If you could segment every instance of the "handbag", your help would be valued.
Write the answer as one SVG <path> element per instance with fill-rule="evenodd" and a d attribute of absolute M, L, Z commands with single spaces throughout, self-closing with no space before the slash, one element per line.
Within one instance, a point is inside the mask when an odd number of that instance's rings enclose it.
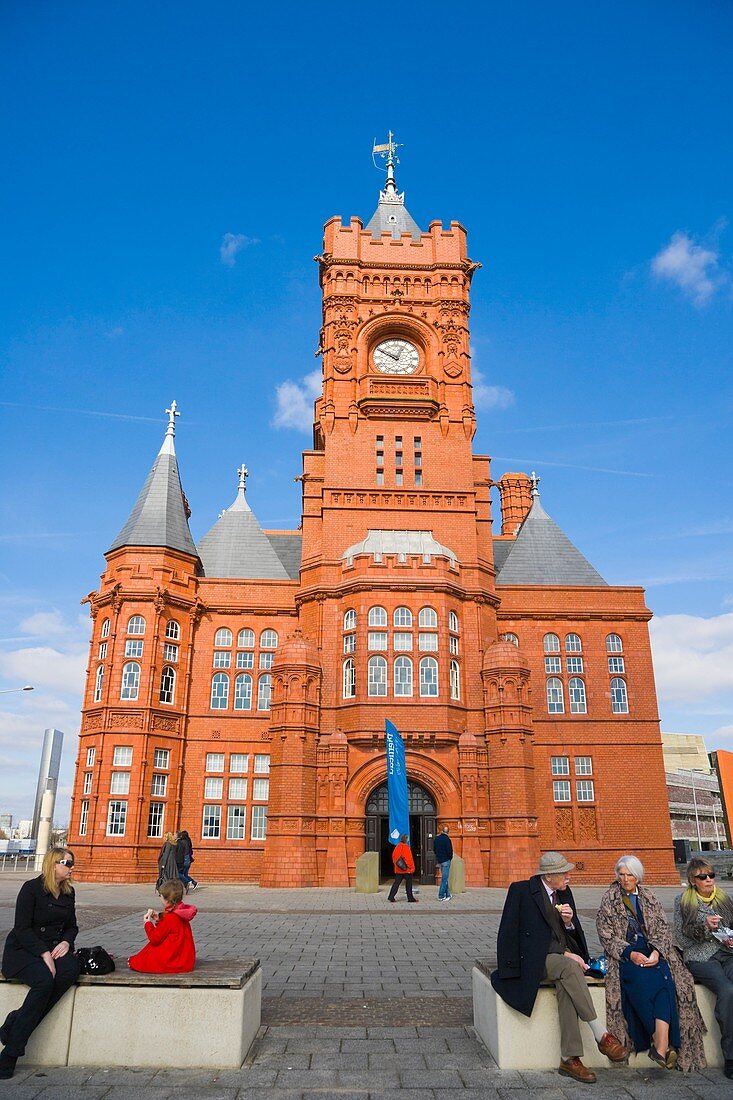
<path fill-rule="evenodd" d="M 75 955 L 80 964 L 80 974 L 102 976 L 113 972 L 116 968 L 114 959 L 101 945 L 89 948 L 80 948 L 76 950 Z"/>
<path fill-rule="evenodd" d="M 596 957 L 588 959 L 588 968 L 585 972 L 587 976 L 598 978 L 606 978 L 608 967 L 607 959 L 604 953 Z"/>
<path fill-rule="evenodd" d="M 407 871 L 407 864 L 404 857 L 400 856 L 396 862 L 396 866 L 399 870 L 403 871 Z"/>

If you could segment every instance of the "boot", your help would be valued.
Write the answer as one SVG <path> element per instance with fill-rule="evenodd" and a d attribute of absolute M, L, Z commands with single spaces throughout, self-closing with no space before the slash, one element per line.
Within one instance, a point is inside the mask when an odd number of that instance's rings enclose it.
<path fill-rule="evenodd" d="M 15 1056 L 10 1055 L 3 1051 L 0 1055 L 0 1079 L 10 1079 L 14 1075 L 17 1059 Z"/>

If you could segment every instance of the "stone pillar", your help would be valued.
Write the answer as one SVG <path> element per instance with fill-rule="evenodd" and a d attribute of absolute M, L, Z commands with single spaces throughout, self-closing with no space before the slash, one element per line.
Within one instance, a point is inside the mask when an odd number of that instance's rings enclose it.
<path fill-rule="evenodd" d="M 323 886 L 338 887 L 349 887 L 349 880 L 346 837 L 345 792 L 348 775 L 348 745 L 347 738 L 340 730 L 331 735 L 328 746 L 328 789 L 329 793 L 328 822 L 329 831 L 323 882 Z"/>
<path fill-rule="evenodd" d="M 479 747 L 475 737 L 470 731 L 464 731 L 459 738 L 458 753 L 458 761 L 462 806 L 462 820 L 461 824 L 462 842 L 462 858 L 465 865 L 465 880 L 469 885 L 482 887 L 486 885 L 479 834 L 479 826 L 480 814 L 478 801 L 479 797 Z"/>
<path fill-rule="evenodd" d="M 270 786 L 267 833 L 260 883 L 264 887 L 310 887 L 318 884 L 315 837 L 317 744 L 320 713 L 320 690 L 322 671 L 316 647 L 297 630 L 283 643 L 273 666 L 273 686 L 271 715 Z"/>
<path fill-rule="evenodd" d="M 515 535 L 529 511 L 532 504 L 532 486 L 529 476 L 523 473 L 505 473 L 497 483 L 500 493 L 502 520 L 501 535 Z"/>
<path fill-rule="evenodd" d="M 488 752 L 489 795 L 491 823 L 489 886 L 503 886 L 536 873 L 540 854 L 535 794 L 532 711 L 530 703 L 530 668 L 518 647 L 508 642 L 499 641 L 488 647 L 484 656 L 482 675 L 484 691 L 485 733 Z"/>

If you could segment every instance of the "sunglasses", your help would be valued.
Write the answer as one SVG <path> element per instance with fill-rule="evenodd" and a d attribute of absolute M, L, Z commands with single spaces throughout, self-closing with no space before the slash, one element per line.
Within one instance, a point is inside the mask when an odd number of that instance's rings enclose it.
<path fill-rule="evenodd" d="M 713 880 L 717 877 L 715 872 L 707 872 L 695 875 L 694 878 L 698 880 Z"/>
<path fill-rule="evenodd" d="M 65 858 L 57 861 L 58 864 L 62 866 L 73 868 L 75 862 L 73 858 Z"/>

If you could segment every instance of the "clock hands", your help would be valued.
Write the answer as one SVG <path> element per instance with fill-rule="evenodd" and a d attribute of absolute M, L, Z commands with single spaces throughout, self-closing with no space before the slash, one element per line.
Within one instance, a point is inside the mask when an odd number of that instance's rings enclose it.
<path fill-rule="evenodd" d="M 385 348 L 383 346 L 380 350 L 387 355 L 397 361 L 401 358 L 401 353 L 396 355 Z"/>

